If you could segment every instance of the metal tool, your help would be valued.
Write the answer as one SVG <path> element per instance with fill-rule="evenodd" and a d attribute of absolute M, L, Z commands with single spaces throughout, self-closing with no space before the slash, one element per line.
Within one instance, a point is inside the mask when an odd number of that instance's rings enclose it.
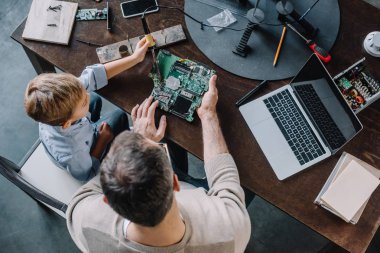
<path fill-rule="evenodd" d="M 111 10 L 109 6 L 109 2 L 107 1 L 106 5 L 107 13 L 107 30 L 111 31 L 112 29 L 112 23 L 110 15 L 111 15 Z"/>
<path fill-rule="evenodd" d="M 94 46 L 101 47 L 104 45 L 100 44 L 91 42 L 79 39 L 76 39 L 76 41 L 86 44 L 89 46 Z"/>
<path fill-rule="evenodd" d="M 162 79 L 158 64 L 155 52 L 155 43 L 153 38 L 151 34 L 150 35 L 150 31 L 145 19 L 145 16 L 142 16 L 141 20 L 142 20 L 143 27 L 145 35 L 146 40 L 147 40 L 152 44 L 150 45 L 151 49 L 150 50 L 152 54 L 153 62 L 156 72 L 160 81 L 162 80 Z"/>
<path fill-rule="evenodd" d="M 320 47 L 312 40 L 306 38 L 294 27 L 291 24 L 287 23 L 286 24 L 286 25 L 305 41 L 308 46 L 322 61 L 327 63 L 328 62 L 331 60 L 331 55 L 324 49 Z"/>

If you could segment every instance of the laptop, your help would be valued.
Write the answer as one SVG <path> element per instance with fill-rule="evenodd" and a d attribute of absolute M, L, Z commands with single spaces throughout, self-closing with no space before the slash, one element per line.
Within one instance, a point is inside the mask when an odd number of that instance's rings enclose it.
<path fill-rule="evenodd" d="M 325 159 L 338 151 L 362 129 L 362 125 L 349 106 L 328 72 L 317 56 L 313 54 L 302 68 L 289 84 L 267 94 L 240 107 L 239 109 L 267 159 L 279 180 L 285 179 Z"/>

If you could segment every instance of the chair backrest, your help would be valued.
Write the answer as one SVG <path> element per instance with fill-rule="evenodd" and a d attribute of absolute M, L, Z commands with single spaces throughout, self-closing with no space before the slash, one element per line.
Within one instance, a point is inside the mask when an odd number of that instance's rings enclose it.
<path fill-rule="evenodd" d="M 42 143 L 39 140 L 31 149 L 21 165 L 17 165 L 5 158 L 0 156 L 0 174 L 1 174 L 10 181 L 33 198 L 44 204 L 65 218 L 65 213 L 68 205 L 73 195 L 84 183 L 76 180 L 66 171 L 56 165 L 51 159 L 47 153 Z M 191 189 L 196 187 L 190 183 L 181 181 L 181 189 Z"/>
<path fill-rule="evenodd" d="M 65 213 L 67 206 L 73 195 L 83 183 L 75 179 L 66 171 L 60 168 L 52 162 L 45 150 L 42 143 L 38 142 L 29 153 L 29 156 L 21 167 L 2 157 L 0 157 L 0 174 L 1 174 L 10 181 L 33 198 L 43 203 L 63 217 L 65 217 Z"/>

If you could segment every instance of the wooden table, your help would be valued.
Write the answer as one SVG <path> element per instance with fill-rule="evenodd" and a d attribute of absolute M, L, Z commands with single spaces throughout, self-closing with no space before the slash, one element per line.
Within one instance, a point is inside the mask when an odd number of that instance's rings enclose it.
<path fill-rule="evenodd" d="M 237 77 L 226 72 L 210 62 L 196 47 L 187 32 L 183 15 L 175 10 L 161 9 L 158 13 L 147 15 L 147 21 L 152 31 L 159 30 L 173 25 L 182 24 L 187 34 L 188 40 L 170 47 L 171 52 L 180 56 L 203 62 L 216 70 L 218 74 L 219 103 L 217 107 L 223 132 L 229 148 L 237 164 L 242 184 L 272 204 L 348 251 L 357 253 L 365 252 L 380 224 L 380 189 L 374 193 L 357 225 L 348 224 L 312 203 L 340 156 L 341 152 L 303 172 L 282 182 L 278 180 L 238 110 L 233 103 L 260 82 Z M 95 48 L 78 42 L 74 39 L 81 39 L 106 45 L 143 34 L 143 29 L 139 18 L 127 19 L 122 18 L 118 1 L 109 1 L 115 17 L 112 34 L 106 30 L 106 23 L 101 21 L 76 22 L 69 46 L 64 46 L 23 40 L 21 36 L 25 21 L 12 33 L 12 38 L 22 45 L 38 73 L 46 71 L 54 71 L 54 66 L 78 76 L 85 66 L 98 62 Z M 327 67 L 334 76 L 364 56 L 367 56 L 366 64 L 374 75 L 380 78 L 380 59 L 369 56 L 362 47 L 363 40 L 368 33 L 379 29 L 380 10 L 379 10 L 359 0 L 341 1 L 341 28 L 336 42 L 331 52 L 333 59 Z M 139 103 L 151 93 L 152 81 L 147 75 L 152 65 L 152 56 L 148 55 L 146 60 L 136 67 L 110 80 L 110 84 L 99 91 L 102 96 L 129 112 L 135 104 Z M 377 101 L 358 115 L 365 129 L 342 149 L 380 169 L 380 102 Z M 168 123 L 167 136 L 198 157 L 202 158 L 202 149 L 201 126 L 198 118 L 191 124 L 172 115 L 168 115 Z M 79 8 L 103 8 L 104 4 L 97 4 L 92 1 L 79 0 Z M 260 93 L 263 94 L 287 84 L 286 80 L 271 83 Z M 183 1 L 160 0 L 160 4 L 183 7 Z"/>

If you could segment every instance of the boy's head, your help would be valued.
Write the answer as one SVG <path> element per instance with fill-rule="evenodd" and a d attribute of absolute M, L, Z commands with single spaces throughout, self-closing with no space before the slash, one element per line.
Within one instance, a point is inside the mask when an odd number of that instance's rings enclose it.
<path fill-rule="evenodd" d="M 28 83 L 25 95 L 24 104 L 27 114 L 36 121 L 55 126 L 62 126 L 65 128 L 71 125 L 71 123 L 85 116 L 88 111 L 89 103 L 89 96 L 79 80 L 73 75 L 65 73 L 59 74 L 51 73 L 49 74 L 42 74 L 36 77 Z"/>
<path fill-rule="evenodd" d="M 105 196 L 105 200 L 117 213 L 131 221 L 142 226 L 153 227 L 160 223 L 167 214 L 172 206 L 174 195 L 174 191 L 179 191 L 179 186 L 178 179 L 173 172 L 169 161 L 164 149 L 156 143 L 145 138 L 141 134 L 125 131 L 116 137 L 106 157 L 101 164 L 100 181 Z"/>

